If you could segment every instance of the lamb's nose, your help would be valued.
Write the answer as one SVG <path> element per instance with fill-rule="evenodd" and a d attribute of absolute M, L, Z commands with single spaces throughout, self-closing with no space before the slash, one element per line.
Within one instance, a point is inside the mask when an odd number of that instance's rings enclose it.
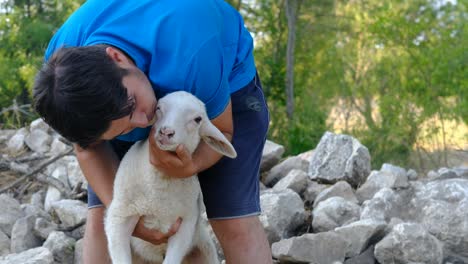
<path fill-rule="evenodd" d="M 175 131 L 172 129 L 165 127 L 163 127 L 159 129 L 159 134 L 165 136 L 169 138 L 171 138 L 175 135 Z"/>

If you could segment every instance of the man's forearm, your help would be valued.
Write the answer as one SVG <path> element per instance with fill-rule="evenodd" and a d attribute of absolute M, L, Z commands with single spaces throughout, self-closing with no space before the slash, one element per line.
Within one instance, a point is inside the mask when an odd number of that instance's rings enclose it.
<path fill-rule="evenodd" d="M 86 179 L 102 202 L 106 207 L 111 203 L 113 192 L 113 183 L 119 164 L 119 160 L 117 156 L 111 148 L 110 143 L 104 142 L 86 149 L 75 146 L 75 150 L 79 164 Z"/>
<path fill-rule="evenodd" d="M 196 165 L 197 169 L 197 173 L 205 170 L 211 167 L 221 159 L 222 155 L 215 151 L 210 147 L 202 140 L 200 144 L 195 152 L 192 157 L 192 159 Z M 227 139 L 227 140 L 232 141 L 233 134 L 234 128 L 233 129 L 232 112 L 232 105 L 230 99 L 229 101 L 223 113 L 222 113 L 217 117 L 211 120 L 211 121 L 221 132 Z"/>
<path fill-rule="evenodd" d="M 215 151 L 202 140 L 193 155 L 193 159 L 196 165 L 197 169 L 197 173 L 205 170 L 209 168 L 218 162 L 223 156 L 223 155 Z M 228 140 L 231 142 L 232 138 L 231 134 L 227 133 L 223 133 Z"/>

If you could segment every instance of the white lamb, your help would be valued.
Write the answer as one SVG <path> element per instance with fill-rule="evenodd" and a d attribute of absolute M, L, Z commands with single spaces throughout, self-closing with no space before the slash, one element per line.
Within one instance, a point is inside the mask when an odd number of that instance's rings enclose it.
<path fill-rule="evenodd" d="M 110 255 L 114 264 L 124 264 L 132 262 L 131 247 L 143 260 L 151 262 L 177 264 L 182 262 L 184 258 L 193 248 L 197 247 L 205 258 L 204 263 L 219 263 L 214 244 L 201 217 L 201 213 L 203 204 L 199 182 L 197 177 L 192 177 L 181 179 L 172 178 L 162 174 L 149 161 L 148 141 L 146 140 L 132 146 L 121 162 L 115 179 L 113 199 L 107 211 L 105 222 L 105 227 Z M 207 116 L 204 104 L 194 96 L 186 92 L 174 92 L 160 99 L 158 103 L 155 140 L 161 149 L 172 151 L 180 144 L 185 145 L 189 152 L 193 153 L 201 139 L 217 151 L 231 158 L 236 158 L 237 154 L 233 147 L 220 131 L 211 123 Z M 145 216 L 145 227 L 167 232 L 180 216 L 183 221 L 177 233 L 168 239 L 168 243 L 157 246 L 137 238 L 131 236 L 140 216 Z"/>

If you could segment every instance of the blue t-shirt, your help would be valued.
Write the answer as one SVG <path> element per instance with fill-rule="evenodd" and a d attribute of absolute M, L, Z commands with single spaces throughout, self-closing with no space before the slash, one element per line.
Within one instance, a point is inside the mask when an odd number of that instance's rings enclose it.
<path fill-rule="evenodd" d="M 63 46 L 84 46 L 100 44 L 108 44 L 125 51 L 148 77 L 158 98 L 177 90 L 185 90 L 195 95 L 206 104 L 208 115 L 211 119 L 222 113 L 227 105 L 230 94 L 245 86 L 254 78 L 256 70 L 253 58 L 253 41 L 250 34 L 244 26 L 243 20 L 238 12 L 222 0 L 140 0 L 136 1 L 122 0 L 89 0 L 73 13 L 52 38 L 46 52 L 46 59 L 50 58 L 54 51 Z M 146 138 L 150 128 L 142 129 L 138 128 L 125 135 L 119 136 L 121 140 L 134 141 Z"/>

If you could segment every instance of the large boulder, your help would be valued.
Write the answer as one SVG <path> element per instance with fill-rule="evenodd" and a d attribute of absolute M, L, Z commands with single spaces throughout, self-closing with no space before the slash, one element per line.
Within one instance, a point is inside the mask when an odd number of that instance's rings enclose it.
<path fill-rule="evenodd" d="M 59 201 L 64 198 L 62 194 L 58 189 L 54 187 L 49 185 L 47 192 L 45 196 L 44 205 L 44 207 L 46 211 L 50 211 L 52 203 Z M 62 166 L 56 166 L 54 170 L 51 172 L 50 177 L 52 177 L 60 181 L 65 187 L 69 188 L 67 172 L 67 170 L 65 166 L 61 165 Z"/>
<path fill-rule="evenodd" d="M 335 183 L 339 181 L 346 181 L 354 187 L 356 187 L 364 183 L 371 170 L 370 161 L 370 155 L 368 149 L 353 137 L 346 135 L 339 135 L 328 132 L 327 131 L 321 139 L 314 153 L 311 158 L 309 168 L 309 177 L 313 180 L 317 180 L 326 183 Z"/>
<path fill-rule="evenodd" d="M 380 189 L 385 188 L 390 188 L 394 189 L 403 188 L 409 188 L 408 177 L 405 171 L 398 167 L 392 165 L 384 164 L 383 168 L 379 171 L 372 171 L 366 181 L 362 186 L 357 189 L 356 194 L 358 198 L 361 203 L 372 198 Z"/>
<path fill-rule="evenodd" d="M 433 181 L 421 186 L 416 190 L 414 199 L 411 202 L 415 207 L 420 209 L 418 219 L 421 224 L 432 234 L 444 243 L 446 251 L 468 258 L 468 179 L 446 179 L 444 180 Z"/>
<path fill-rule="evenodd" d="M 362 253 L 354 257 L 349 258 L 345 260 L 344 264 L 374 264 L 376 263 L 374 253 L 374 246 L 371 246 Z"/>
<path fill-rule="evenodd" d="M 416 213 L 415 209 L 410 202 L 411 199 L 414 194 L 414 190 L 410 188 L 401 190 L 395 190 L 388 188 L 383 188 L 377 192 L 372 199 L 365 201 L 362 206 L 361 214 L 360 219 L 372 219 L 389 222 L 393 218 L 399 218 L 404 220 L 409 219 L 414 219 Z"/>
<path fill-rule="evenodd" d="M 273 189 L 279 191 L 289 188 L 297 193 L 302 196 L 302 195 L 304 191 L 308 186 L 308 180 L 307 173 L 301 170 L 293 169 L 283 178 L 276 184 L 274 185 Z"/>
<path fill-rule="evenodd" d="M 81 239 L 76 242 L 74 250 L 74 264 L 82 264 L 83 262 L 83 239 Z"/>
<path fill-rule="evenodd" d="M 37 247 L 32 249 L 18 253 L 10 254 L 0 258 L 0 263 L 5 264 L 55 264 L 54 259 L 52 254 L 48 248 L 42 247 Z"/>
<path fill-rule="evenodd" d="M 3 231 L 7 236 L 11 237 L 11 234 L 13 226 L 18 219 L 24 216 L 24 212 L 22 210 L 19 202 L 15 199 L 11 197 L 6 194 L 0 194 L 0 203 L 2 206 L 2 210 L 0 210 L 0 231 Z"/>
<path fill-rule="evenodd" d="M 53 139 L 49 134 L 41 129 L 32 129 L 29 134 L 25 137 L 25 142 L 28 147 L 35 152 L 40 153 L 42 154 L 47 152 L 50 150 L 50 146 Z"/>
<path fill-rule="evenodd" d="M 322 232 L 332 230 L 336 228 L 353 222 L 359 220 L 360 214 L 360 206 L 353 202 L 348 201 L 341 197 L 332 197 L 328 199 L 318 204 L 318 205 L 313 211 L 313 217 L 312 226 L 314 232 Z"/>
<path fill-rule="evenodd" d="M 340 181 L 319 193 L 317 197 L 316 196 L 313 206 L 315 207 L 321 202 L 331 197 L 335 197 L 336 196 L 341 197 L 350 202 L 352 202 L 358 204 L 358 201 L 351 186 L 346 182 L 344 181 Z"/>
<path fill-rule="evenodd" d="M 12 156 L 16 156 L 24 152 L 26 147 L 25 140 L 26 136 L 30 133 L 29 132 L 26 128 L 22 128 L 18 130 L 17 130 L 15 134 L 9 138 L 6 148 L 7 152 Z"/>
<path fill-rule="evenodd" d="M 49 236 L 45 242 L 43 246 L 49 249 L 53 255 L 55 260 L 59 263 L 73 263 L 75 253 L 74 248 L 76 242 L 73 238 L 69 237 L 62 232 L 54 231 Z"/>
<path fill-rule="evenodd" d="M 263 177 L 262 182 L 267 186 L 273 186 L 279 181 L 287 175 L 291 171 L 295 169 L 300 170 L 306 172 L 309 165 L 307 161 L 295 156 L 286 159 L 276 165 Z"/>
<path fill-rule="evenodd" d="M 294 230 L 305 222 L 306 216 L 302 200 L 298 194 L 289 189 L 287 189 L 280 191 L 268 190 L 263 192 L 260 197 L 262 212 L 260 219 L 265 229 L 270 244 L 284 238 L 292 236 Z"/>
<path fill-rule="evenodd" d="M 280 161 L 281 158 L 285 151 L 285 149 L 283 146 L 269 140 L 266 140 L 262 155 L 260 167 L 261 172 L 267 171 L 269 170 Z"/>
<path fill-rule="evenodd" d="M 0 256 L 6 255 L 11 253 L 10 248 L 11 241 L 10 243 L 10 238 L 0 230 Z"/>
<path fill-rule="evenodd" d="M 360 220 L 344 226 L 336 228 L 335 232 L 343 237 L 344 239 L 348 241 L 348 246 L 346 254 L 346 257 L 350 258 L 358 256 L 364 252 L 369 246 L 383 238 L 386 226 L 386 222 L 369 219 L 364 220 Z"/>
<path fill-rule="evenodd" d="M 435 237 L 425 230 L 423 226 L 413 223 L 403 223 L 395 226 L 392 231 L 382 240 L 376 244 L 374 253 L 377 260 L 381 263 L 414 263 L 437 264 L 442 264 L 443 258 L 443 244 Z"/>
<path fill-rule="evenodd" d="M 27 216 L 17 220 L 12 230 L 11 243 L 11 253 L 19 253 L 26 250 L 37 247 L 41 246 L 42 242 L 41 238 L 35 235 L 33 231 L 36 217 L 32 216 Z"/>
<path fill-rule="evenodd" d="M 66 228 L 72 228 L 76 227 L 85 223 L 87 214 L 87 205 L 83 202 L 77 200 L 73 200 L 65 199 L 67 200 L 62 200 L 52 203 L 51 210 L 57 215 L 60 220 L 63 227 Z"/>
<path fill-rule="evenodd" d="M 305 234 L 301 236 L 282 240 L 273 244 L 272 247 L 272 255 L 283 263 L 310 263 L 325 264 L 340 263 L 344 262 L 347 245 L 347 241 L 340 236 L 333 232 L 321 232 L 323 233 L 311 234 Z"/>
<path fill-rule="evenodd" d="M 309 207 L 313 205 L 318 196 L 326 189 L 330 187 L 330 185 L 322 184 L 318 183 L 315 181 L 309 181 L 308 184 L 307 188 L 305 189 L 303 193 L 305 205 Z"/>

